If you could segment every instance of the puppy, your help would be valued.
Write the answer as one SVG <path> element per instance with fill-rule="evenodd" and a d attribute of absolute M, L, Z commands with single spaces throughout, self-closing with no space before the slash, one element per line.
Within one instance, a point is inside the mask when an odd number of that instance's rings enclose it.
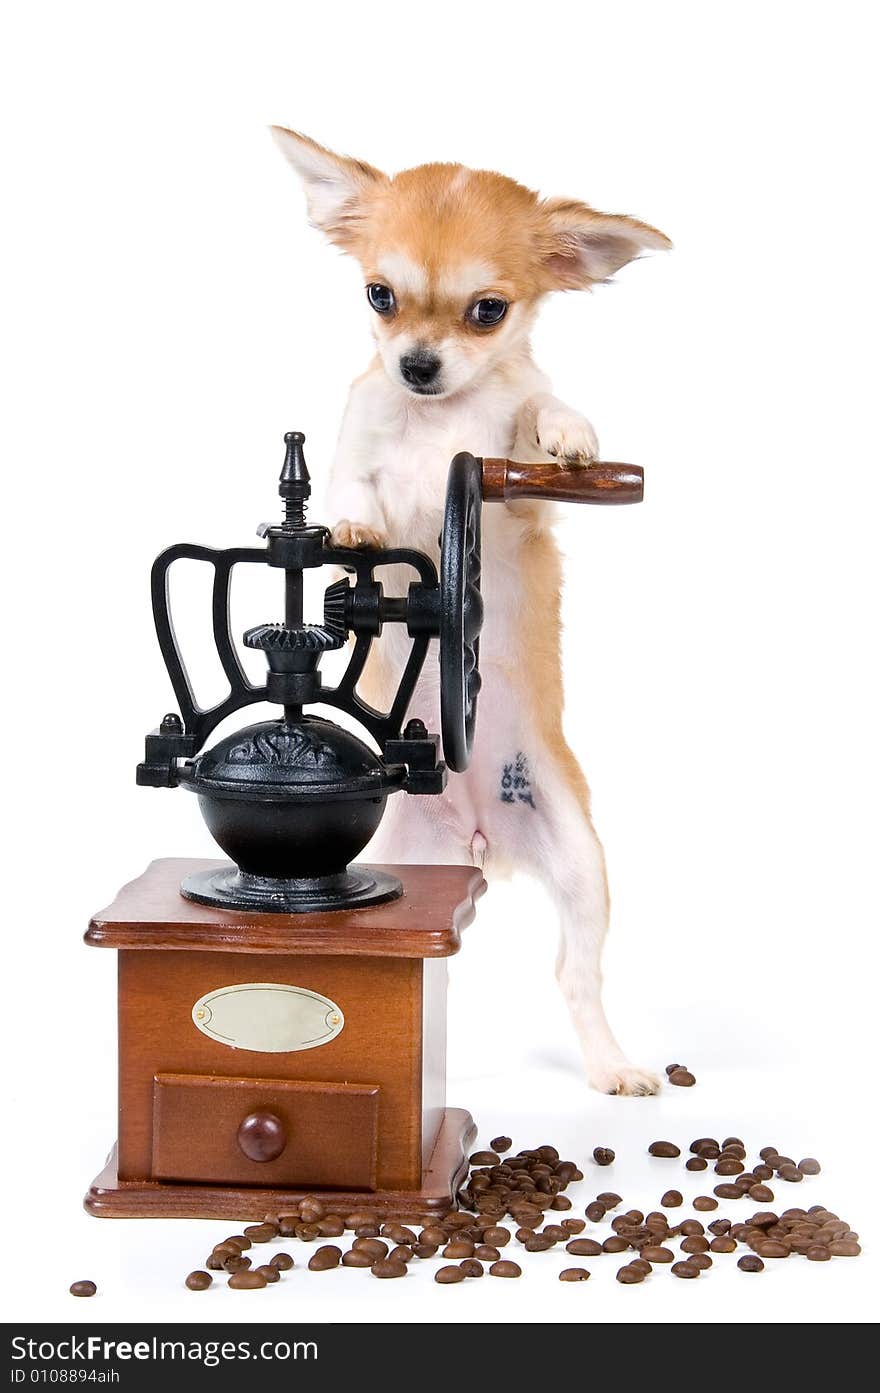
<path fill-rule="evenodd" d="M 274 128 L 273 136 L 304 184 L 311 222 L 361 264 L 377 352 L 369 368 L 351 387 L 329 485 L 337 545 L 409 545 L 437 556 L 447 470 L 456 451 L 530 461 L 564 460 L 588 467 L 599 453 L 590 421 L 557 399 L 530 354 L 529 335 L 541 302 L 550 291 L 591 288 L 644 251 L 671 245 L 661 232 L 632 217 L 599 213 L 584 203 L 562 198 L 544 199 L 505 176 L 452 164 L 427 164 L 390 177 L 364 162 L 337 155 L 290 129 Z M 629 1063 L 607 1023 L 601 1000 L 601 952 L 608 925 L 609 904 L 603 851 L 591 821 L 588 785 L 563 735 L 560 648 L 560 557 L 552 532 L 552 508 L 528 501 L 483 511 L 483 589 L 485 620 L 481 641 L 482 689 L 473 758 L 467 773 L 453 776 L 441 798 L 392 799 L 379 836 L 390 861 L 483 864 L 489 873 L 524 867 L 542 880 L 557 906 L 561 932 L 556 974 L 580 1040 L 589 1081 L 603 1092 L 644 1096 L 660 1088 L 655 1074 Z M 369 674 L 368 701 L 386 710 L 410 640 L 396 626 L 387 626 Z M 438 665 L 428 664 L 410 708 L 433 729 L 439 729 Z"/>

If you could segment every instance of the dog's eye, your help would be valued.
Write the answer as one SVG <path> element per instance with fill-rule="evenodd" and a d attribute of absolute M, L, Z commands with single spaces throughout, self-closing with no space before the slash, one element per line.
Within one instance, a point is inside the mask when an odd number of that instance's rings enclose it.
<path fill-rule="evenodd" d="M 367 294 L 370 305 L 380 314 L 387 315 L 395 309 L 395 298 L 391 289 L 386 285 L 379 283 L 372 283 L 367 286 Z"/>
<path fill-rule="evenodd" d="M 505 316 L 509 305 L 504 299 L 493 297 L 488 297 L 478 300 L 469 311 L 468 316 L 473 323 L 482 327 L 490 327 L 498 324 Z"/>

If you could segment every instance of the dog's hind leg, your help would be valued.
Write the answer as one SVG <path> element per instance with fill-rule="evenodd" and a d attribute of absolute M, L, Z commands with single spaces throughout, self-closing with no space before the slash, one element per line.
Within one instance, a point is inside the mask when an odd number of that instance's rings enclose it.
<path fill-rule="evenodd" d="M 590 1084 L 604 1093 L 643 1096 L 657 1092 L 661 1081 L 651 1072 L 630 1064 L 608 1025 L 602 1002 L 601 954 L 608 927 L 609 902 L 603 849 L 590 820 L 585 784 L 573 757 L 565 746 L 560 753 L 545 752 L 533 765 L 521 754 L 502 773 L 502 798 L 507 804 L 503 837 L 517 864 L 525 864 L 543 882 L 558 907 L 560 939 L 556 968 L 558 981 L 578 1035 Z M 527 787 L 521 786 L 524 766 Z"/>

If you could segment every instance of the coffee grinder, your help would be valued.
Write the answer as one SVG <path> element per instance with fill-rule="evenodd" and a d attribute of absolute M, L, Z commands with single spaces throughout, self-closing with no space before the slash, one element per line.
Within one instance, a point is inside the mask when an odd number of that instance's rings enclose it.
<path fill-rule="evenodd" d="M 479 694 L 481 502 L 533 498 L 602 503 L 634 503 L 642 497 L 642 470 L 630 465 L 598 465 L 589 469 L 455 456 L 449 471 L 438 569 L 427 555 L 405 548 L 352 550 L 332 545 L 329 530 L 305 519 L 310 486 L 301 433 L 289 433 L 279 487 L 284 520 L 261 531 L 263 546 L 220 550 L 188 543 L 170 547 L 153 564 L 151 583 L 156 634 L 178 706 L 147 736 L 138 784 L 191 791 L 227 860 L 158 859 L 90 923 L 85 942 L 118 952 L 119 1140 L 84 1201 L 92 1215 L 258 1218 L 312 1193 L 346 1206 L 423 1213 L 453 1207 L 475 1129 L 469 1112 L 445 1106 L 446 958 L 456 952 L 485 885 L 479 870 L 457 866 L 374 866 L 355 860 L 379 825 L 388 796 L 437 794 L 470 758 Z M 198 706 L 174 631 L 168 589 L 169 570 L 183 558 L 213 567 L 211 634 L 230 691 L 212 708 Z M 229 621 L 233 568 L 253 564 L 274 567 L 283 583 L 284 620 L 247 629 L 242 643 L 266 656 L 265 682 L 252 683 L 242 664 Z M 390 710 L 372 709 L 356 691 L 372 644 L 386 624 L 404 624 L 412 645 Z M 440 666 L 442 743 L 408 707 L 434 639 Z M 303 572 L 330 565 L 346 573 L 325 589 L 321 623 L 304 621 Z M 254 702 L 276 703 L 282 713 L 205 745 L 220 721 Z M 403 564 L 417 575 L 403 596 L 387 596 L 377 573 Z M 347 666 L 336 686 L 323 685 L 321 656 L 351 643 Z M 362 728 L 372 743 L 305 707 L 318 703 L 344 712 Z"/>

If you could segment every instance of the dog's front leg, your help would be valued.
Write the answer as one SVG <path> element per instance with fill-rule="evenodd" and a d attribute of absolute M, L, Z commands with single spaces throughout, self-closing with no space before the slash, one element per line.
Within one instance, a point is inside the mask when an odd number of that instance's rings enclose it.
<path fill-rule="evenodd" d="M 549 393 L 535 393 L 524 402 L 518 413 L 515 458 L 528 462 L 548 456 L 562 462 L 587 466 L 598 457 L 599 447 L 596 434 L 591 424 L 584 416 Z"/>
<path fill-rule="evenodd" d="M 365 433 L 361 397 L 356 386 L 352 393 L 343 419 L 329 482 L 327 502 L 331 517 L 336 519 L 331 535 L 332 544 L 341 547 L 378 547 L 386 544 L 387 526 L 378 492 L 373 477 L 373 467 L 364 454 Z"/>

